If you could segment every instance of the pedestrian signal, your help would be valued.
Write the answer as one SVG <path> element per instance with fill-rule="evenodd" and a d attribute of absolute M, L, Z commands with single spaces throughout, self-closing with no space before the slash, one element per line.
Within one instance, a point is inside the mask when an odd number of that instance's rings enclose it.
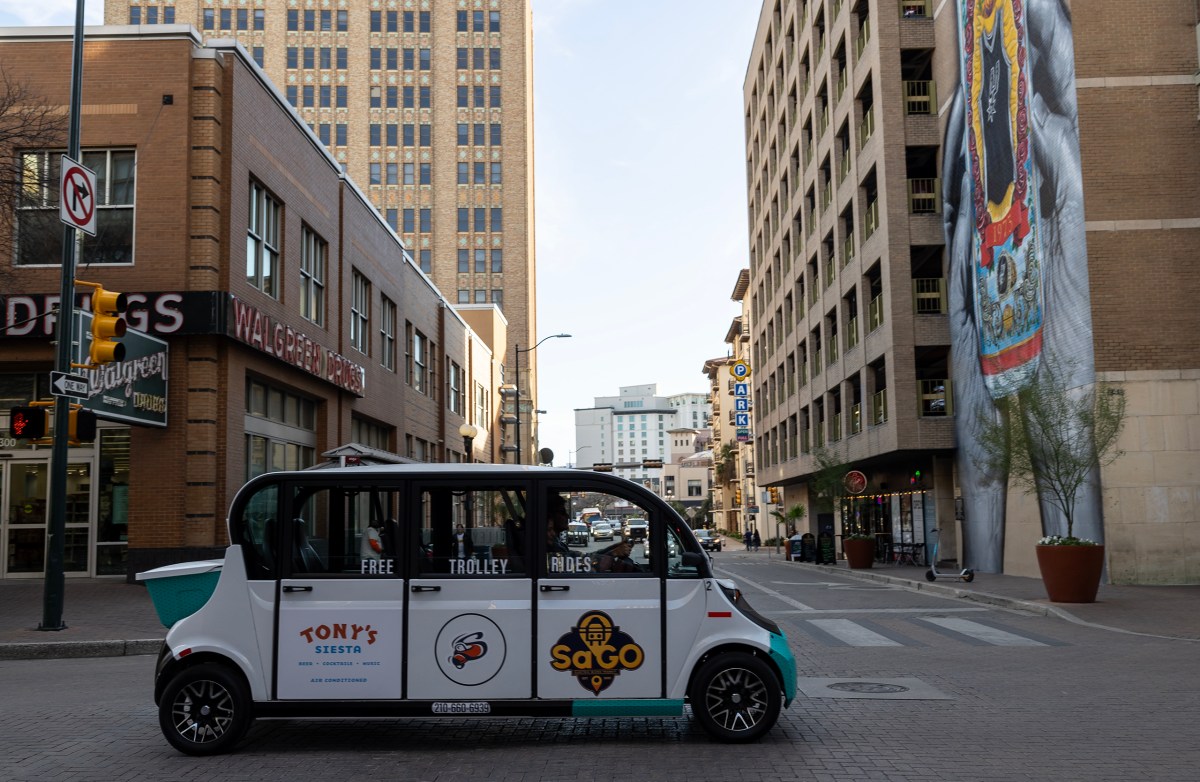
<path fill-rule="evenodd" d="M 9 428 L 12 436 L 16 439 L 39 439 L 45 437 L 47 433 L 47 408 L 43 407 L 11 407 Z"/>

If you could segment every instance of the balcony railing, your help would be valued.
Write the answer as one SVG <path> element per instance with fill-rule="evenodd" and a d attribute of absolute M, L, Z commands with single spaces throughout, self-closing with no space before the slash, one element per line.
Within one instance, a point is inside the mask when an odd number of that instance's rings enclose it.
<path fill-rule="evenodd" d="M 863 148 L 872 135 L 874 130 L 873 106 L 864 115 L 858 130 L 859 142 L 859 149 Z"/>
<path fill-rule="evenodd" d="M 873 331 L 883 324 L 883 303 L 882 294 L 872 299 L 868 307 L 868 332 Z"/>
<path fill-rule="evenodd" d="M 864 220 L 864 228 L 863 237 L 864 241 L 874 234 L 879 225 L 879 209 L 878 198 L 868 204 L 865 211 Z"/>
<path fill-rule="evenodd" d="M 836 273 L 837 265 L 834 257 L 830 256 L 825 261 L 823 265 L 824 269 L 824 283 L 825 287 L 830 286 L 836 279 Z"/>
<path fill-rule="evenodd" d="M 941 198 L 939 178 L 920 178 L 907 180 L 908 190 L 909 210 L 911 214 L 935 214 L 940 212 Z"/>
<path fill-rule="evenodd" d="M 821 191 L 821 200 L 820 207 L 822 211 L 826 210 L 832 201 L 833 195 L 832 181 L 826 181 Z"/>
<path fill-rule="evenodd" d="M 848 351 L 857 346 L 859 339 L 857 324 L 857 317 L 851 317 L 847 323 L 846 330 L 846 350 Z"/>
<path fill-rule="evenodd" d="M 902 18 L 931 18 L 930 4 L 930 0 L 903 0 L 900 4 L 900 11 Z"/>
<path fill-rule="evenodd" d="M 844 67 L 840 72 L 835 88 L 834 98 L 835 102 L 839 101 L 844 93 L 848 82 L 848 72 Z"/>
<path fill-rule="evenodd" d="M 953 415 L 951 385 L 950 379 L 927 379 L 918 381 L 918 389 L 919 393 L 918 402 L 919 407 L 918 414 L 924 417 L 936 417 Z"/>
<path fill-rule="evenodd" d="M 811 439 L 809 431 L 806 430 L 801 433 L 801 449 L 802 453 L 809 453 L 811 450 Z"/>
<path fill-rule="evenodd" d="M 836 340 L 832 338 L 826 342 L 827 365 L 831 365 L 837 361 L 838 357 L 838 344 Z"/>
<path fill-rule="evenodd" d="M 817 425 L 814 431 L 814 435 L 815 447 L 820 448 L 824 446 L 826 441 L 825 434 L 825 421 L 817 421 Z"/>
<path fill-rule="evenodd" d="M 862 430 L 862 407 L 861 403 L 855 403 L 850 410 L 850 435 L 859 434 Z"/>
<path fill-rule="evenodd" d="M 830 442 L 836 442 L 841 439 L 842 429 L 842 415 L 839 413 L 832 416 L 831 421 Z"/>
<path fill-rule="evenodd" d="M 852 232 L 848 232 L 842 247 L 842 264 L 844 268 L 854 257 L 855 251 L 854 237 Z"/>
<path fill-rule="evenodd" d="M 824 365 L 822 358 L 822 354 L 820 349 L 815 351 L 813 369 L 813 378 L 817 377 L 821 372 Z"/>
<path fill-rule="evenodd" d="M 819 293 L 818 286 L 815 284 L 817 280 L 813 280 L 814 284 L 810 290 L 808 300 L 810 306 L 816 305 L 819 299 Z"/>
<path fill-rule="evenodd" d="M 851 169 L 851 160 L 848 148 L 843 152 L 839 168 L 838 184 L 840 185 L 849 176 Z"/>
<path fill-rule="evenodd" d="M 817 136 L 818 138 L 824 135 L 826 129 L 828 128 L 830 119 L 830 112 L 828 103 L 826 103 L 818 118 L 817 129 Z"/>
<path fill-rule="evenodd" d="M 937 109 L 936 88 L 936 82 L 932 81 L 913 80 L 904 82 L 905 100 L 905 113 L 909 115 L 928 115 L 935 114 Z"/>
<path fill-rule="evenodd" d="M 871 38 L 870 17 L 864 17 L 860 26 L 859 33 L 856 42 L 856 55 L 860 58 Z"/>
<path fill-rule="evenodd" d="M 808 373 L 807 364 L 801 364 L 799 371 L 799 383 L 800 387 L 804 387 L 807 383 L 808 377 Z"/>
<path fill-rule="evenodd" d="M 872 398 L 872 424 L 877 425 L 884 423 L 888 420 L 886 389 L 882 389 L 874 394 Z"/>
<path fill-rule="evenodd" d="M 914 310 L 916 314 L 946 314 L 948 310 L 945 280 L 941 278 L 915 278 L 913 282 Z"/>

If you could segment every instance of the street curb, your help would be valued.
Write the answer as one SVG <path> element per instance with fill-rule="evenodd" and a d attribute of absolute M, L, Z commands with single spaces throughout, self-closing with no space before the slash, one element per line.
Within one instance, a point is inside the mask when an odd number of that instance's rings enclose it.
<path fill-rule="evenodd" d="M 135 640 L 82 641 L 35 643 L 18 643 L 0 644 L 0 660 L 23 660 L 111 657 L 157 654 L 163 643 L 162 639 L 141 639 Z"/>

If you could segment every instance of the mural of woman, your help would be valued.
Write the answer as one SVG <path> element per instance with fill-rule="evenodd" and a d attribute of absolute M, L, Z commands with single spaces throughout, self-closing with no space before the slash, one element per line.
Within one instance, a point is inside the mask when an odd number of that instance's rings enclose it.
<path fill-rule="evenodd" d="M 960 77 L 948 117 L 943 160 L 944 215 L 949 266 L 949 295 L 959 480 L 964 503 L 963 540 L 964 566 L 983 572 L 1003 571 L 1006 475 L 986 475 L 979 465 L 978 427 L 982 417 L 1000 415 L 993 401 L 1025 389 L 1043 371 L 1066 376 L 1066 387 L 1082 394 L 1095 382 L 1071 22 L 1066 0 L 957 0 L 960 41 Z M 1075 535 L 1103 541 L 1099 482 L 1093 474 L 1078 498 Z M 1040 503 L 1043 534 L 1065 534 L 1065 518 L 1044 499 Z"/>

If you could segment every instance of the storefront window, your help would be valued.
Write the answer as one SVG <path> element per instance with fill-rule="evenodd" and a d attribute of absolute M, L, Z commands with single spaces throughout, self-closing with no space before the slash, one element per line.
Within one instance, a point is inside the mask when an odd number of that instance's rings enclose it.
<path fill-rule="evenodd" d="M 96 549 L 96 575 L 123 575 L 126 571 L 126 556 L 127 552 L 130 433 L 128 429 L 114 429 L 100 431 L 100 452 Z"/>
<path fill-rule="evenodd" d="M 245 428 L 246 432 L 246 479 L 272 471 L 304 469 L 313 465 L 316 459 L 315 409 L 316 402 L 281 388 L 273 387 L 254 379 L 247 379 Z"/>
<path fill-rule="evenodd" d="M 7 570 L 8 574 L 23 573 L 42 573 L 45 567 L 46 523 L 47 519 L 46 490 L 48 475 L 48 465 L 44 463 L 34 464 L 8 464 L 8 511 Z"/>

